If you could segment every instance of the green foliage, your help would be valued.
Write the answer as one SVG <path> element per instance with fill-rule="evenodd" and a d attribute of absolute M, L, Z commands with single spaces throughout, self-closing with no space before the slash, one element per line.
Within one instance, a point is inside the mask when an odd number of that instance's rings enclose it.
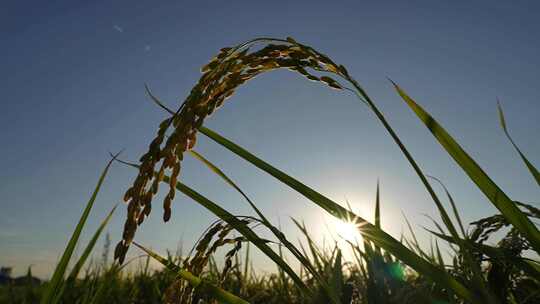
<path fill-rule="evenodd" d="M 448 153 L 478 187 L 509 222 L 527 238 L 537 253 L 540 253 L 540 232 L 524 213 L 520 211 L 516 204 L 504 193 L 480 167 L 447 132 L 436 120 L 412 99 L 398 86 L 394 84 L 395 88 L 406 103 L 422 121 Z M 504 122 L 503 126 L 506 131 Z M 529 165 L 529 161 L 525 162 Z"/>
<path fill-rule="evenodd" d="M 188 271 L 183 269 L 175 264 L 175 263 L 160 256 L 151 250 L 141 245 L 134 243 L 139 247 L 146 252 L 150 256 L 155 259 L 160 263 L 164 265 L 168 270 L 176 274 L 181 278 L 187 281 L 194 287 L 214 298 L 229 304 L 249 304 L 248 302 L 220 288 L 215 286 L 209 282 L 193 275 L 193 274 Z"/>
<path fill-rule="evenodd" d="M 35 286 L 32 281 L 19 287 L 12 283 L 0 288 L 0 303 L 32 303 L 41 297 L 41 303 L 282 303 L 371 303 L 540 303 L 540 264 L 538 260 L 540 249 L 540 234 L 533 220 L 540 219 L 540 210 L 532 205 L 512 200 L 463 149 L 451 135 L 427 112 L 394 83 L 396 91 L 442 146 L 500 213 L 473 222 L 467 227 L 460 217 L 457 205 L 449 191 L 441 181 L 425 174 L 375 103 L 342 65 L 336 64 L 327 56 L 293 39 L 258 38 L 231 48 L 225 48 L 202 69 L 203 76 L 177 111 L 171 110 L 145 87 L 150 99 L 170 114 L 160 125 L 157 136 L 138 165 L 120 161 L 137 169 L 138 174 L 133 186 L 125 194 L 128 212 L 123 238 L 116 247 L 115 256 L 121 263 L 93 265 L 81 276 L 81 270 L 115 209 L 104 220 L 65 280 L 69 262 L 110 164 L 105 169 L 58 264 L 50 282 Z M 403 154 L 430 195 L 439 213 L 440 220 L 432 219 L 437 231 L 425 229 L 436 238 L 429 248 L 421 247 L 411 223 L 405 218 L 411 237 L 398 240 L 384 231 L 382 222 L 380 189 L 378 181 L 374 206 L 375 222 L 371 223 L 216 132 L 203 126 L 203 120 L 232 95 L 237 87 L 258 74 L 279 68 L 286 68 L 334 89 L 352 91 L 373 113 Z M 339 245 L 321 246 L 315 242 L 303 223 L 293 220 L 305 240 L 296 246 L 258 209 L 253 200 L 223 170 L 193 149 L 199 132 L 297 192 L 336 218 L 355 224 L 363 238 L 361 243 L 348 242 L 354 259 L 347 262 Z M 171 204 L 176 192 L 181 192 L 218 218 L 203 234 L 192 251 L 187 256 L 168 254 L 166 258 L 134 242 L 135 231 L 150 212 L 152 199 L 161 183 L 169 184 L 169 189 L 164 202 L 164 221 L 171 217 Z M 179 180 L 180 163 L 186 150 L 242 196 L 258 216 L 236 216 Z M 250 263 L 249 242 L 277 265 L 277 273 L 258 274 Z M 138 257 L 120 266 L 132 242 L 147 253 L 146 263 L 133 273 L 123 268 Z M 499 104 L 499 117 L 504 132 L 539 185 L 539 173 L 510 137 L 502 110 Z M 440 184 L 452 209 L 449 213 L 427 178 Z M 285 257 L 287 251 L 299 262 L 300 270 L 295 272 Z M 223 265 L 217 266 L 218 249 L 228 248 L 223 257 Z M 150 257 L 165 267 L 161 269 L 149 269 Z M 269 230 L 274 240 L 261 237 L 263 229 Z M 266 43 L 261 49 L 253 51 L 256 43 Z M 243 263 L 239 255 L 247 244 Z M 444 255 L 445 249 L 450 249 L 449 257 Z M 166 134 L 169 128 L 174 129 L 170 135 Z"/>
<path fill-rule="evenodd" d="M 500 121 L 501 126 L 505 134 L 522 159 L 528 169 L 533 176 L 538 185 L 540 186 L 540 174 L 538 170 L 536 168 L 526 157 L 521 151 L 515 143 L 511 136 L 510 135 L 506 125 L 505 116 L 504 118 L 504 113 L 500 104 L 498 101 L 497 105 Z"/>
<path fill-rule="evenodd" d="M 90 213 L 103 182 L 112 163 L 117 156 L 116 154 L 109 162 L 103 171 L 95 188 L 87 204 L 62 256 L 53 274 L 51 281 L 49 282 L 44 295 L 41 300 L 41 304 L 47 304 L 58 303 L 63 293 L 65 286 L 64 276 L 74 251 Z M 72 274 L 75 277 L 87 258 L 101 232 L 106 225 L 110 217 L 110 214 L 95 234 L 93 239 L 89 244 L 83 255 L 77 263 Z"/>

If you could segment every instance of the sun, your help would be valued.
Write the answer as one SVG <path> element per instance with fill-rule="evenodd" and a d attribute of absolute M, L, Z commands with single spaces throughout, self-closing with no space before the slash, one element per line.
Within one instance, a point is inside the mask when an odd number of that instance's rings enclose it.
<path fill-rule="evenodd" d="M 337 219 L 333 219 L 333 228 L 335 233 L 337 237 L 350 242 L 355 243 L 361 240 L 361 235 L 358 228 L 357 224 L 352 222 L 344 221 Z"/>

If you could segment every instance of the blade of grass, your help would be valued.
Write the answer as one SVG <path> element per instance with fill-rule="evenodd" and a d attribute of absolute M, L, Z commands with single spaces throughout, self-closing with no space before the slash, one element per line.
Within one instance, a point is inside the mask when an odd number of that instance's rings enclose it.
<path fill-rule="evenodd" d="M 318 249 L 315 245 L 315 243 L 310 236 L 304 223 L 301 223 L 296 220 L 297 219 L 291 218 L 294 223 L 297 227 L 302 233 L 306 239 L 308 246 L 312 256 L 312 260 L 314 261 L 314 265 L 315 273 L 316 273 L 320 272 L 323 267 L 323 262 L 321 261 L 321 257 L 322 255 Z M 307 252 L 303 255 L 307 256 Z"/>
<path fill-rule="evenodd" d="M 473 275 L 471 279 L 472 283 L 475 284 L 477 289 L 481 291 L 485 298 L 489 301 L 496 301 L 495 299 L 491 299 L 493 293 L 486 291 L 487 287 L 485 281 L 482 271 L 479 265 L 475 260 L 470 247 L 467 242 L 462 242 L 449 217 L 446 222 L 443 215 L 443 222 L 446 226 L 456 241 L 464 258 L 464 262 L 467 267 L 472 270 Z M 446 187 L 440 180 L 432 176 L 426 175 L 426 176 L 435 180 L 442 186 L 449 200 L 461 231 L 464 238 L 468 237 L 465 231 L 457 210 L 457 208 L 453 199 Z M 428 216 L 435 224 L 442 233 L 442 230 L 435 220 Z"/>
<path fill-rule="evenodd" d="M 475 243 L 469 240 L 468 242 L 477 250 L 483 254 L 493 259 L 498 259 L 506 261 L 510 261 L 516 267 L 528 274 L 532 277 L 540 277 L 540 266 L 534 261 L 523 258 L 515 257 L 505 254 L 504 250 L 498 248 L 483 244 Z M 456 241 L 453 237 L 426 229 L 427 231 L 444 240 L 450 243 L 456 243 Z M 466 239 L 461 241 L 467 241 Z"/>
<path fill-rule="evenodd" d="M 118 153 L 109 161 L 100 176 L 97 184 L 84 210 L 66 247 L 59 262 L 56 267 L 52 277 L 45 291 L 43 298 L 41 299 L 41 303 L 43 304 L 58 303 L 54 302 L 61 297 L 60 292 L 64 283 L 64 277 L 67 267 L 72 256 L 85 224 L 88 218 L 97 196 L 105 178 L 112 163 L 120 153 Z"/>
<path fill-rule="evenodd" d="M 243 279 L 247 281 L 248 280 L 249 268 L 249 262 L 250 248 L 249 243 L 250 245 L 249 241 L 246 246 L 245 254 L 244 267 L 243 275 Z"/>
<path fill-rule="evenodd" d="M 190 150 L 190 152 L 196 159 L 200 161 L 229 185 L 241 194 L 260 218 L 262 222 L 280 241 L 300 262 L 314 277 L 322 285 L 324 290 L 328 292 L 328 295 L 334 303 L 338 303 L 340 301 L 332 295 L 328 289 L 328 286 L 324 283 L 308 258 L 306 258 L 298 248 L 288 241 L 284 234 L 276 227 L 270 223 L 268 219 L 264 215 L 241 188 L 218 167 L 199 153 L 194 150 Z"/>
<path fill-rule="evenodd" d="M 435 240 L 435 246 L 437 254 L 437 258 L 438 262 L 443 269 L 445 266 L 443 258 L 438 244 L 437 240 Z"/>
<path fill-rule="evenodd" d="M 282 259 L 268 246 L 266 241 L 262 239 L 250 228 L 242 221 L 218 205 L 184 184 L 180 182 L 176 182 L 176 189 L 186 195 L 221 219 L 229 224 L 256 246 L 266 255 L 282 268 L 291 278 L 302 292 L 306 294 L 310 294 L 310 291 L 303 282 L 283 259 Z M 118 160 L 119 162 L 138 169 L 137 165 L 127 162 Z M 167 183 L 169 182 L 169 178 L 166 174 L 163 178 L 162 182 Z"/>
<path fill-rule="evenodd" d="M 422 255 L 427 257 L 428 255 L 423 252 L 417 239 L 416 234 L 414 231 L 410 222 L 404 213 L 402 211 L 403 218 L 404 218 L 410 234 L 411 234 L 412 240 L 411 244 L 412 244 L 417 251 L 419 253 Z"/>
<path fill-rule="evenodd" d="M 374 220 L 375 222 L 375 226 L 380 229 L 381 229 L 380 210 L 380 190 L 379 181 L 377 181 L 376 195 L 375 206 L 375 216 Z M 375 245 L 375 250 L 380 256 L 381 254 L 381 250 L 379 246 Z"/>
<path fill-rule="evenodd" d="M 513 226 L 517 228 L 530 242 L 536 252 L 540 254 L 540 232 L 520 209 L 516 205 L 489 177 L 480 167 L 463 149 L 437 121 L 411 98 L 396 84 L 392 82 L 398 93 L 448 153 L 464 171 L 493 204 Z"/>
<path fill-rule="evenodd" d="M 78 275 L 84 264 L 93 250 L 94 247 L 102 232 L 107 225 L 116 209 L 118 205 L 115 205 L 113 208 L 102 222 L 87 245 L 80 258 L 75 265 L 72 270 L 68 278 L 76 279 Z"/>
<path fill-rule="evenodd" d="M 261 219 L 266 226 L 275 228 L 267 219 L 264 215 L 256 206 L 252 201 L 241 188 L 220 169 L 215 165 L 203 156 L 194 150 L 190 150 L 190 154 L 207 166 L 209 169 L 221 178 L 229 185 L 234 188 L 238 192 L 239 192 Z M 281 235 L 281 231 L 277 230 L 277 235 L 275 236 Z M 273 233 L 275 229 L 271 229 Z"/>
<path fill-rule="evenodd" d="M 440 200 L 421 169 L 401 140 L 385 118 L 383 114 L 358 82 L 348 75 L 344 78 L 355 87 L 356 91 L 353 91 L 360 100 L 367 104 L 387 131 L 415 171 L 436 205 L 443 221 L 450 231 L 451 234 L 457 236 L 457 233 L 447 213 Z"/>
<path fill-rule="evenodd" d="M 166 107 L 155 95 L 153 95 L 150 89 L 147 84 L 144 85 L 145 89 L 145 90 L 148 95 L 152 100 L 155 103 L 160 107 L 172 115 L 175 115 L 175 112 Z"/>
<path fill-rule="evenodd" d="M 459 236 L 449 216 L 437 195 L 427 179 L 426 176 L 396 133 L 390 125 L 382 113 L 368 95 L 358 82 L 348 75 L 345 75 L 345 79 L 354 86 L 356 90 L 354 92 L 358 98 L 367 104 L 400 149 L 415 171 L 428 192 L 432 198 L 440 214 L 444 224 L 449 230 L 452 236 L 459 240 Z M 480 271 L 474 264 L 471 264 L 474 273 L 473 280 L 478 286 L 477 290 L 487 299 L 491 299 L 491 296 L 484 286 Z M 466 254 L 467 260 L 470 260 L 468 254 Z"/>
<path fill-rule="evenodd" d="M 94 247 L 102 232 L 107 225 L 109 221 L 116 209 L 118 205 L 115 205 L 113 208 L 102 222 L 87 245 L 81 256 L 77 262 L 72 269 L 68 277 L 67 282 L 73 282 L 77 279 L 80 271 L 93 250 Z M 55 298 L 54 302 L 58 303 L 66 287 L 66 284 L 62 284 L 60 291 Z"/>
<path fill-rule="evenodd" d="M 501 105 L 499 101 L 497 101 L 497 107 L 499 115 L 500 121 L 501 126 L 506 136 L 509 140 L 518 153 L 533 176 L 539 186 L 540 186 L 540 174 L 539 172 L 532 163 L 528 160 L 515 143 L 508 131 L 503 111 Z"/>
<path fill-rule="evenodd" d="M 177 182 L 176 189 L 183 193 L 197 202 L 235 228 L 240 233 L 244 236 L 284 270 L 304 293 L 309 294 L 309 290 L 302 281 L 283 259 L 282 259 L 268 246 L 266 241 L 257 236 L 257 234 L 241 221 L 227 211 L 184 184 Z M 168 183 L 169 179 L 165 175 L 163 182 Z"/>
<path fill-rule="evenodd" d="M 381 228 L 380 215 L 380 190 L 379 181 L 377 181 L 376 196 L 375 215 L 375 225 L 377 228 Z"/>
<path fill-rule="evenodd" d="M 456 219 L 461 232 L 462 232 L 462 236 L 466 238 L 468 236 L 467 235 L 465 231 L 464 226 L 462 222 L 454 200 L 447 188 L 438 178 L 432 176 L 428 176 L 436 181 L 441 185 L 445 192 L 452 207 L 453 212 Z"/>
<path fill-rule="evenodd" d="M 333 268 L 333 274 L 331 278 L 332 280 L 329 285 L 331 286 L 332 294 L 338 299 L 342 297 L 343 287 L 343 281 L 344 279 L 342 265 L 342 254 L 340 249 L 336 247 L 337 249 L 337 254 L 334 261 Z"/>
<path fill-rule="evenodd" d="M 214 298 L 229 304 L 250 304 L 246 301 L 237 296 L 230 293 L 220 288 L 215 286 L 209 282 L 194 275 L 188 271 L 180 267 L 169 260 L 166 259 L 149 249 L 135 242 L 132 243 L 134 244 L 153 258 L 163 265 L 170 271 L 176 274 L 183 279 L 187 281 L 195 288 L 205 293 L 210 295 Z"/>
<path fill-rule="evenodd" d="M 429 277 L 433 280 L 452 289 L 462 297 L 470 301 L 476 301 L 474 294 L 451 276 L 434 266 L 411 251 L 385 232 L 371 224 L 369 222 L 344 208 L 311 188 L 267 163 L 236 144 L 225 138 L 213 131 L 205 127 L 200 127 L 199 131 L 217 143 L 223 146 L 260 169 L 266 172 L 298 192 L 325 210 L 332 215 L 343 220 L 348 220 L 353 219 L 360 228 L 358 229 L 364 237 L 372 241 L 382 248 L 389 252 L 417 271 Z"/>
<path fill-rule="evenodd" d="M 353 91 L 360 100 L 367 104 L 400 149 L 415 171 L 436 205 L 440 214 L 444 224 L 449 230 L 451 235 L 459 240 L 459 236 L 449 216 L 433 188 L 427 180 L 426 176 L 396 133 L 390 125 L 382 113 L 364 90 L 358 83 L 358 82 L 348 75 L 345 75 L 344 78 L 353 85 L 356 91 Z M 471 264 L 475 269 L 473 278 L 476 284 L 479 286 L 476 290 L 480 290 L 480 292 L 486 299 L 491 299 L 490 293 L 486 291 L 481 276 L 480 270 L 472 264 Z"/>

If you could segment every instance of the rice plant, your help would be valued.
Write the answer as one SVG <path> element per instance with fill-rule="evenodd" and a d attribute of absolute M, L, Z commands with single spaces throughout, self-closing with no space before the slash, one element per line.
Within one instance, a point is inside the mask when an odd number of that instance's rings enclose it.
<path fill-rule="evenodd" d="M 435 119 L 395 83 L 391 81 L 397 93 L 473 183 L 500 213 L 473 222 L 467 227 L 461 218 L 451 193 L 440 180 L 426 175 L 376 104 L 345 67 L 312 47 L 292 39 L 257 38 L 231 47 L 224 48 L 201 69 L 203 74 L 186 99 L 177 109 L 171 109 L 146 87 L 149 97 L 166 112 L 167 117 L 160 123 L 155 137 L 138 163 L 117 160 L 137 171 L 137 175 L 124 196 L 128 208 L 123 234 L 114 251 L 115 263 L 93 269 L 80 278 L 80 271 L 112 213 L 105 220 L 68 277 L 64 278 L 68 263 L 106 172 L 102 177 L 51 280 L 44 289 L 41 303 L 79 302 L 86 303 L 343 303 L 537 303 L 540 299 L 538 291 L 540 274 L 540 233 L 534 221 L 540 217 L 540 210 L 533 205 L 512 200 Z M 337 90 L 352 93 L 378 120 L 409 163 L 437 207 L 441 220 L 433 220 L 436 229 L 426 231 L 436 238 L 430 248 L 421 248 L 409 223 L 411 238 L 396 239 L 381 228 L 382 215 L 379 184 L 374 202 L 375 222 L 370 222 L 257 156 L 215 131 L 204 127 L 204 121 L 230 98 L 239 86 L 261 74 L 278 69 L 288 69 L 310 80 Z M 340 246 L 321 246 L 315 242 L 302 222 L 294 221 L 306 240 L 296 245 L 260 211 L 247 193 L 213 162 L 194 150 L 199 132 L 215 142 L 304 196 L 308 200 L 336 218 L 354 224 L 363 238 L 363 243 L 348 242 L 354 257 L 353 261 L 345 261 Z M 135 242 L 136 230 L 150 213 L 161 183 L 169 185 L 163 203 L 163 221 L 168 221 L 172 215 L 171 203 L 179 191 L 219 218 L 205 232 L 188 256 L 163 256 Z M 258 216 L 236 216 L 202 194 L 183 183 L 180 174 L 186 151 L 240 194 Z M 165 269 L 149 271 L 147 267 L 135 274 L 122 271 L 128 249 L 133 244 L 163 265 Z M 248 253 L 242 266 L 240 255 L 250 244 L 256 247 L 276 264 L 277 272 L 269 275 L 259 275 L 249 263 Z M 500 121 L 503 130 L 536 182 L 540 184 L 538 171 L 510 136 L 502 109 L 499 104 Z M 296 272 L 284 257 L 284 250 L 299 262 L 301 269 Z M 432 182 L 440 186 L 451 207 L 451 213 L 444 205 Z M 217 250 L 226 247 L 222 269 L 214 261 Z M 443 259 L 440 244 L 445 244 L 452 252 L 451 260 Z M 485 244 L 497 233 L 505 234 L 495 246 Z M 270 231 L 274 239 L 270 240 L 260 237 L 262 228 Z"/>

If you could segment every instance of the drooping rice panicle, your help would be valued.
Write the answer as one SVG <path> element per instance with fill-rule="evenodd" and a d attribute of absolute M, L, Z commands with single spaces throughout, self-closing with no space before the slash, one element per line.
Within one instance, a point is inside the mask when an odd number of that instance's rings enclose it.
<path fill-rule="evenodd" d="M 122 262 L 133 239 L 137 228 L 151 212 L 153 196 L 157 193 L 166 171 L 170 171 L 169 188 L 163 202 L 163 221 L 168 221 L 171 216 L 171 205 L 175 195 L 175 185 L 180 173 L 184 153 L 195 146 L 197 130 L 203 124 L 204 120 L 223 104 L 225 100 L 233 95 L 238 86 L 264 72 L 282 68 L 297 72 L 310 80 L 323 83 L 334 89 L 343 89 L 342 85 L 329 76 L 317 77 L 308 71 L 326 72 L 344 76 L 348 75 L 344 67 L 336 64 L 326 56 L 305 45 L 301 44 L 290 38 L 286 40 L 263 38 L 253 40 L 233 48 L 224 48 L 206 65 L 201 70 L 203 74 L 188 96 L 175 114 L 161 122 L 155 138 L 150 144 L 148 150 L 140 159 L 140 170 L 132 185 L 125 193 L 124 199 L 128 204 L 128 214 L 125 222 L 122 240 L 116 246 L 115 257 Z M 267 43 L 262 48 L 249 52 L 259 42 Z M 165 134 L 171 129 L 169 137 Z M 155 177 L 154 171 L 160 172 Z M 148 94 L 154 99 L 154 95 Z"/>

